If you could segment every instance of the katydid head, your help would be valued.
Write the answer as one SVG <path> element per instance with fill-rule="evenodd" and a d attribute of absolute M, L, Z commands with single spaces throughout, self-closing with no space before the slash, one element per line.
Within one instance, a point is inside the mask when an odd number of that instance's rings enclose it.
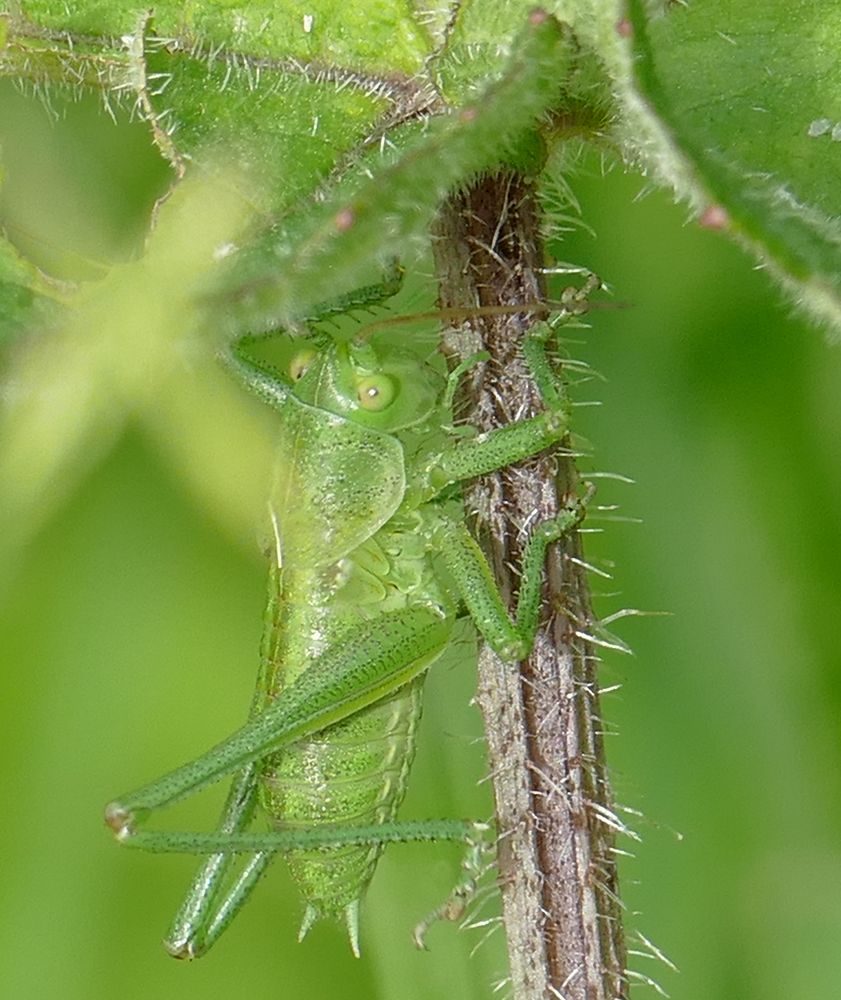
<path fill-rule="evenodd" d="M 420 423 L 428 417 L 436 405 L 439 389 L 438 380 L 431 371 L 427 372 L 415 355 L 390 346 L 376 348 L 369 343 L 333 342 L 326 345 L 322 343 L 316 346 L 310 344 L 296 353 L 289 364 L 288 373 L 295 386 L 295 395 L 302 401 L 337 414 L 362 425 L 385 432 L 394 432 Z"/>

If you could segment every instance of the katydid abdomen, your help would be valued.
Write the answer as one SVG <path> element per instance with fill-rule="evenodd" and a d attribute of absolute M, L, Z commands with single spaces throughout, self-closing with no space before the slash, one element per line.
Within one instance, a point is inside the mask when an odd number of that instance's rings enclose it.
<path fill-rule="evenodd" d="M 422 674 L 389 695 L 334 724 L 271 755 L 261 767 L 260 800 L 272 826 L 279 830 L 312 830 L 321 827 L 362 827 L 393 822 L 406 790 L 421 709 Z M 417 604 L 444 610 L 431 576 L 419 523 L 403 524 L 398 517 L 334 565 L 300 570 L 293 567 L 271 575 L 279 592 L 268 601 L 276 609 L 265 624 L 272 633 L 264 646 L 268 656 L 264 684 L 266 702 L 276 698 L 330 648 L 341 656 L 343 647 L 350 661 L 358 653 L 344 638 L 366 621 L 375 635 L 379 618 Z M 355 949 L 358 902 L 370 880 L 384 845 L 375 843 L 288 851 L 287 861 L 306 903 L 302 934 L 319 917 L 344 916 Z"/>
<path fill-rule="evenodd" d="M 420 714 L 422 676 L 388 697 L 319 733 L 272 756 L 266 763 L 261 780 L 261 801 L 274 827 L 285 830 L 311 830 L 323 826 L 362 826 L 392 822 L 405 793 L 408 774 L 415 749 L 415 734 Z M 345 915 L 354 946 L 357 904 L 372 876 L 383 845 L 371 844 L 290 851 L 286 860 L 307 904 L 302 932 L 317 918 Z"/>

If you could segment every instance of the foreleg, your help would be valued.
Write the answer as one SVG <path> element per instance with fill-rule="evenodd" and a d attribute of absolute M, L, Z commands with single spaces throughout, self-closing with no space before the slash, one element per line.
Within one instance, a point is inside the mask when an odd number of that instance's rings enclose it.
<path fill-rule="evenodd" d="M 440 551 L 460 595 L 478 630 L 502 660 L 515 661 L 525 658 L 531 650 L 538 625 L 543 568 L 547 546 L 575 530 L 583 517 L 588 496 L 583 500 L 576 498 L 569 500 L 558 515 L 537 525 L 527 542 L 523 555 L 519 590 L 514 618 L 507 610 L 487 562 L 477 543 L 463 524 L 443 518 L 436 532 L 436 548 Z"/>

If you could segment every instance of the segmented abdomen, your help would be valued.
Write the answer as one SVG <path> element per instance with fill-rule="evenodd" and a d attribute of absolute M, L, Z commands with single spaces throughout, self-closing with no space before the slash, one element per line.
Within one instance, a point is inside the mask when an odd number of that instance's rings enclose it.
<path fill-rule="evenodd" d="M 333 566 L 273 570 L 263 655 L 262 696 L 270 702 L 325 658 L 349 661 L 364 655 L 362 649 L 376 650 L 378 635 L 394 634 L 394 623 L 406 614 L 406 664 L 435 657 L 443 647 L 430 650 L 413 639 L 411 608 L 426 607 L 434 621 L 441 612 L 441 598 L 429 565 L 420 523 L 395 520 Z M 324 826 L 365 827 L 392 822 L 404 796 L 415 747 L 424 672 L 397 690 L 346 718 L 271 755 L 262 763 L 261 802 L 272 824 L 279 830 L 310 830 Z M 352 911 L 371 879 L 383 845 L 365 845 L 291 850 L 286 857 L 308 906 L 304 929 L 318 916 L 345 915 L 355 948 L 355 917 Z"/>
<path fill-rule="evenodd" d="M 408 773 L 415 750 L 415 734 L 421 711 L 422 675 L 384 699 L 271 757 L 264 767 L 262 779 L 262 803 L 277 829 L 311 829 L 325 825 L 364 826 L 392 821 L 405 793 Z M 382 844 L 290 851 L 286 859 L 305 898 L 318 916 L 340 915 L 361 896 L 373 874 Z"/>

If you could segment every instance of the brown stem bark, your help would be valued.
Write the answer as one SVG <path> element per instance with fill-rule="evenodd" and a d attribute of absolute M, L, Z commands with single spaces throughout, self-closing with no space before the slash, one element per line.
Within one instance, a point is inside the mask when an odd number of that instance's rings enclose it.
<path fill-rule="evenodd" d="M 611 818 L 614 808 L 606 771 L 594 650 L 586 638 L 593 618 L 587 576 L 580 564 L 581 540 L 577 534 L 549 550 L 544 587 L 544 614 L 532 655 L 517 667 L 502 663 L 488 647 L 480 652 L 478 701 L 484 716 L 497 811 L 499 872 L 514 1000 L 615 1000 L 627 997 L 626 959 Z M 447 201 L 436 223 L 434 246 L 441 308 L 532 304 L 544 298 L 538 204 L 531 183 L 516 173 L 487 177 Z M 512 608 L 523 545 L 532 525 L 557 513 L 565 496 L 578 492 L 578 475 L 568 441 L 564 447 L 478 479 L 466 492 L 467 510 L 508 606 Z M 463 383 L 459 415 L 484 431 L 539 412 L 543 405 L 518 348 L 535 314 L 526 310 L 521 314 L 479 315 L 446 335 L 445 352 L 456 361 L 486 349 L 491 360 L 470 370 Z"/>

